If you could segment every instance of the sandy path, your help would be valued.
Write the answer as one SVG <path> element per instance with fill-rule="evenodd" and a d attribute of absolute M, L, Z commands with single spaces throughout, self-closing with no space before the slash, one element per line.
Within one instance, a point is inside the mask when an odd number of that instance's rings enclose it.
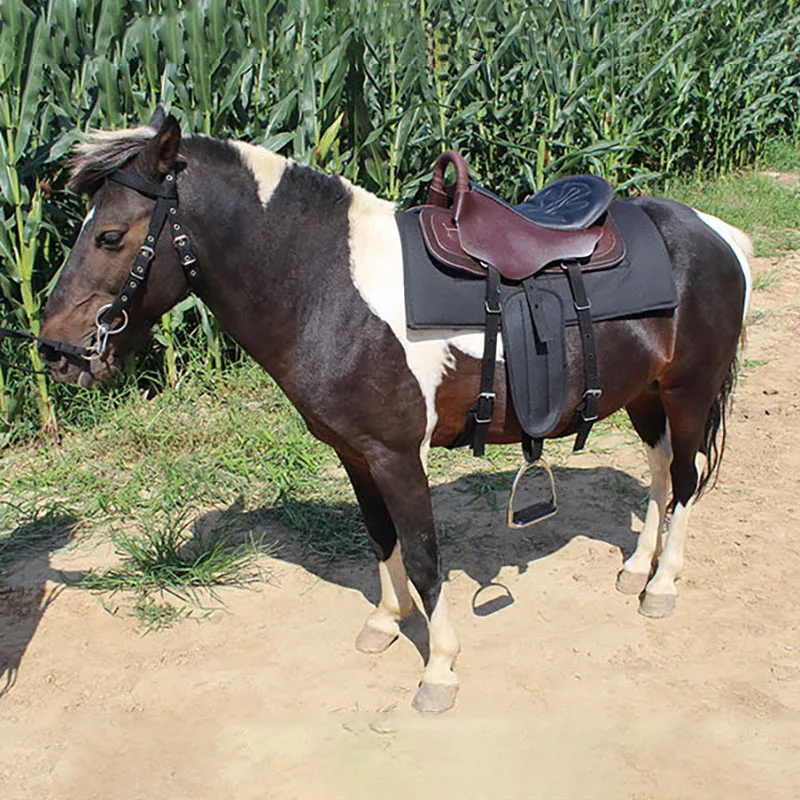
<path fill-rule="evenodd" d="M 782 277 L 755 297 L 746 358 L 760 362 L 739 386 L 721 484 L 695 508 L 677 613 L 665 621 L 647 620 L 636 613 L 636 600 L 614 591 L 615 575 L 642 522 L 646 459 L 626 433 L 610 434 L 595 444 L 605 452 L 571 457 L 559 474 L 560 515 L 523 536 L 504 530 L 502 516 L 479 503 L 466 507 L 461 482 L 436 488 L 436 516 L 447 528 L 443 560 L 450 569 L 450 601 L 464 650 L 458 662 L 462 686 L 456 709 L 443 717 L 421 718 L 408 706 L 421 672 L 425 640 L 418 619 L 388 652 L 375 658 L 357 653 L 351 645 L 378 589 L 372 564 L 326 572 L 309 563 L 271 562 L 275 582 L 259 591 L 226 591 L 227 610 L 200 624 L 189 620 L 164 633 L 142 635 L 130 619 L 113 617 L 83 591 L 63 589 L 35 625 L 50 566 L 68 570 L 89 566 L 93 555 L 77 550 L 26 566 L 0 580 L 0 646 L 15 647 L 29 640 L 14 687 L 0 700 L 0 798 L 365 798 L 422 797 L 461 798 L 796 798 L 800 792 L 800 470 L 797 376 L 800 371 L 800 255 L 755 264 L 757 275 L 778 266 Z M 514 603 L 486 617 L 472 613 L 474 590 L 494 578 L 513 594 Z"/>

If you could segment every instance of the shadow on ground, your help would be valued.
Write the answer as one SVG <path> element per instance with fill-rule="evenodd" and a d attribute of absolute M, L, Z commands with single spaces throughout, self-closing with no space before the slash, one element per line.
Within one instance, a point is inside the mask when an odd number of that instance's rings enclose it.
<path fill-rule="evenodd" d="M 523 573 L 533 563 L 560 550 L 578 535 L 606 543 L 620 550 L 620 563 L 634 551 L 637 535 L 631 528 L 631 512 L 642 518 L 646 505 L 647 488 L 626 473 L 608 466 L 589 469 L 561 468 L 555 470 L 559 508 L 558 515 L 521 531 L 506 528 L 506 503 L 514 472 L 472 473 L 432 489 L 434 512 L 445 571 L 462 570 L 483 588 L 491 587 L 487 599 L 476 596 L 472 611 L 482 617 L 513 603 L 513 599 L 496 579 L 503 568 L 512 567 Z M 276 506 L 246 512 L 238 502 L 222 512 L 234 530 L 246 531 L 274 545 L 277 559 L 298 565 L 326 581 L 361 592 L 373 606 L 381 597 L 378 576 L 356 502 L 328 502 L 285 497 Z M 404 633 L 414 642 L 424 659 L 428 659 L 427 626 L 418 611 L 404 626 Z M 533 492 L 523 492 L 522 502 L 538 499 L 545 487 L 540 482 Z M 199 519 L 198 530 L 217 521 Z"/>
<path fill-rule="evenodd" d="M 524 573 L 531 564 L 560 550 L 578 535 L 604 542 L 620 550 L 620 562 L 634 550 L 636 535 L 631 529 L 631 512 L 642 512 L 647 490 L 628 474 L 608 466 L 590 469 L 560 468 L 555 470 L 560 512 L 554 517 L 522 531 L 506 528 L 506 501 L 514 476 L 514 472 L 472 473 L 432 488 L 434 512 L 445 571 L 461 570 L 489 592 L 473 603 L 474 614 L 485 616 L 514 602 L 509 593 L 496 579 L 503 568 L 512 567 Z M 331 502 L 299 499 L 287 494 L 275 506 L 246 511 L 238 500 L 222 512 L 212 511 L 197 519 L 193 527 L 195 540 L 209 529 L 223 529 L 232 542 L 255 538 L 264 543 L 266 552 L 283 561 L 298 565 L 328 582 L 361 592 L 370 603 L 377 604 L 380 594 L 378 576 L 356 500 Z M 72 542 L 78 522 L 75 515 L 51 512 L 16 528 L 0 540 L 0 698 L 13 686 L 23 657 L 44 613 L 64 586 L 79 583 L 87 573 L 58 571 L 50 566 L 51 554 Z M 403 633 L 414 643 L 425 661 L 428 655 L 428 638 L 426 620 L 417 612 L 403 624 Z M 538 499 L 544 485 L 539 482 L 536 492 L 523 492 L 522 502 Z"/>
<path fill-rule="evenodd" d="M 46 610 L 64 586 L 76 583 L 84 577 L 84 573 L 69 572 L 53 569 L 50 564 L 50 557 L 52 553 L 66 546 L 73 540 L 78 523 L 77 517 L 69 513 L 50 511 L 18 526 L 0 539 L 0 699 L 14 685 L 22 659 Z M 18 569 L 25 573 L 21 577 L 16 574 Z"/>

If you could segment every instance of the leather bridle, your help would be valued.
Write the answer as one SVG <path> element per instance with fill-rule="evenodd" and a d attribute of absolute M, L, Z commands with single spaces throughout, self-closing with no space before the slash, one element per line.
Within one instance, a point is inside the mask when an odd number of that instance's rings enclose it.
<path fill-rule="evenodd" d="M 109 338 L 122 332 L 128 326 L 130 306 L 146 281 L 155 255 L 155 246 L 167 220 L 173 243 L 190 287 L 198 273 L 195 256 L 182 226 L 178 212 L 178 198 L 176 174 L 174 169 L 166 174 L 162 182 L 151 181 L 124 170 L 117 170 L 108 176 L 107 180 L 120 184 L 156 201 L 145 238 L 135 257 L 129 274 L 113 301 L 99 308 L 96 315 L 96 327 L 91 344 L 85 347 L 36 336 L 32 334 L 0 327 L 0 339 L 6 337 L 36 342 L 52 349 L 68 358 L 90 361 L 100 359 L 106 354 Z M 34 370 L 0 361 L 8 366 L 27 372 L 46 375 L 46 371 Z"/>

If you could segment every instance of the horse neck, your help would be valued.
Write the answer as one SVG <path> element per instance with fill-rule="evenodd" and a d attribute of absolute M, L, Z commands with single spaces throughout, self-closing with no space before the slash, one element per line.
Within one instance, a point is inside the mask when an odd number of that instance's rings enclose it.
<path fill-rule="evenodd" d="M 242 160 L 241 152 L 238 161 L 229 159 L 207 168 L 190 167 L 182 178 L 181 209 L 198 258 L 199 280 L 195 290 L 216 316 L 224 330 L 280 382 L 282 372 L 302 358 L 302 348 L 313 349 L 313 328 L 319 328 L 355 290 L 351 281 L 348 233 L 348 217 L 353 191 L 366 195 L 362 190 L 354 190 L 344 181 L 289 162 L 283 171 L 271 170 L 272 187 L 258 180 L 259 170 Z"/>

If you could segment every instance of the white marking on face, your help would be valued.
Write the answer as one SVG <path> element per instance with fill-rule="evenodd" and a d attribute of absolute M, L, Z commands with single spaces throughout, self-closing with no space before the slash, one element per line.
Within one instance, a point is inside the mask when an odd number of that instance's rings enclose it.
<path fill-rule="evenodd" d="M 742 319 L 746 317 L 752 293 L 752 276 L 748 260 L 754 255 L 753 245 L 750 239 L 745 233 L 714 216 L 695 210 L 699 218 L 725 240 L 735 254 L 743 273 L 745 282 L 745 295 Z"/>
<path fill-rule="evenodd" d="M 93 219 L 95 215 L 95 208 L 93 205 L 85 217 L 80 231 L 81 235 L 90 223 Z"/>
<path fill-rule="evenodd" d="M 351 272 L 355 286 L 373 313 L 388 324 L 405 351 L 407 362 L 419 385 L 426 405 L 427 417 L 426 433 L 420 448 L 421 463 L 426 467 L 430 440 L 438 418 L 435 406 L 436 391 L 447 370 L 452 369 L 456 363 L 450 348 L 454 347 L 469 355 L 480 359 L 483 351 L 483 332 L 446 331 L 413 331 L 408 329 L 406 321 L 403 264 L 400 237 L 396 222 L 394 205 L 342 179 L 352 193 L 349 215 L 350 235 Z M 498 359 L 502 359 L 502 344 L 498 342 Z"/>
<path fill-rule="evenodd" d="M 294 162 L 265 148 L 238 141 L 231 141 L 230 144 L 234 146 L 240 153 L 245 162 L 250 168 L 254 175 L 258 184 L 259 197 L 263 205 L 267 204 L 286 170 Z"/>

